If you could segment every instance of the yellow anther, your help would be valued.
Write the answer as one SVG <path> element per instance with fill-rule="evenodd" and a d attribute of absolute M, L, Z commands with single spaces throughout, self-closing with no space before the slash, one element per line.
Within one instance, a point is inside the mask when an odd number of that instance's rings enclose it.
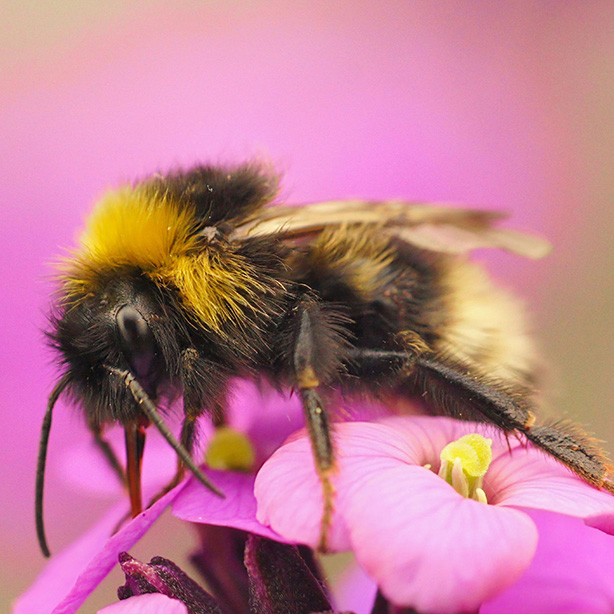
<path fill-rule="evenodd" d="M 220 470 L 249 471 L 253 469 L 255 459 L 255 455 L 253 447 L 248 437 L 243 433 L 226 426 L 218 428 L 209 443 L 205 455 L 205 463 L 211 468 Z"/>
<path fill-rule="evenodd" d="M 464 436 L 446 446 L 442 451 L 440 457 L 442 461 L 449 461 L 453 463 L 458 458 L 461 462 L 462 468 L 469 476 L 476 477 L 484 476 L 489 466 L 492 459 L 492 440 L 486 438 L 479 434 L 475 433 Z"/>
<path fill-rule="evenodd" d="M 476 433 L 464 436 L 444 447 L 440 454 L 441 464 L 439 475 L 441 477 L 454 487 L 457 492 L 463 496 L 486 503 L 486 496 L 482 488 L 483 477 L 486 473 L 492 460 L 492 440 Z"/>

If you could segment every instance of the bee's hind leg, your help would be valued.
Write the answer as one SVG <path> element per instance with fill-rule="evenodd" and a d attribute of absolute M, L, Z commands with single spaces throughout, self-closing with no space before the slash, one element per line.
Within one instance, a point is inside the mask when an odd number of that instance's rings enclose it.
<path fill-rule="evenodd" d="M 348 372 L 354 376 L 378 378 L 393 390 L 423 400 L 433 413 L 450 416 L 460 419 L 488 422 L 496 425 L 506 434 L 521 433 L 535 445 L 558 460 L 591 485 L 614 493 L 614 483 L 611 476 L 612 468 L 606 455 L 595 440 L 571 422 L 561 421 L 543 425 L 536 424 L 532 391 L 527 387 L 512 385 L 480 375 L 468 366 L 431 353 L 415 354 L 409 351 L 367 350 L 353 349 L 348 364 Z"/>
<path fill-rule="evenodd" d="M 466 406 L 478 412 L 478 418 L 493 423 L 506 432 L 520 432 L 535 445 L 558 460 L 591 485 L 614 492 L 610 476 L 612 469 L 606 455 L 597 442 L 578 426 L 569 421 L 557 421 L 545 424 L 538 423 L 535 414 L 534 392 L 528 387 L 514 386 L 483 377 L 475 377 L 475 373 L 465 366 L 452 362 L 430 357 L 418 360 L 416 367 L 416 383 L 428 392 L 439 393 L 440 397 L 460 397 L 460 411 Z"/>

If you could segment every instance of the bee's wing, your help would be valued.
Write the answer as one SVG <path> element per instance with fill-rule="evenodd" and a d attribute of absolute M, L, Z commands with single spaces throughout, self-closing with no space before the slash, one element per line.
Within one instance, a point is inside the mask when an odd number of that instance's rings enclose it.
<path fill-rule="evenodd" d="M 429 204 L 423 204 L 394 201 L 379 202 L 365 201 L 330 201 L 299 206 L 269 207 L 263 209 L 234 230 L 232 238 L 241 238 L 276 234 L 290 240 L 316 235 L 328 227 L 339 225 L 372 225 L 389 234 L 421 248 L 448 253 L 463 253 L 479 248 L 501 248 L 529 258 L 541 258 L 550 251 L 550 244 L 541 237 L 513 230 L 496 228 L 495 223 L 507 216 L 503 213 Z"/>
<path fill-rule="evenodd" d="M 435 224 L 427 223 L 417 227 L 401 229 L 393 233 L 409 243 L 427 249 L 449 253 L 463 253 L 480 248 L 499 248 L 527 258 L 538 259 L 547 255 L 551 250 L 551 244 L 542 237 L 511 229 L 502 229 L 491 227 L 480 229 L 469 229 L 451 224 Z"/>

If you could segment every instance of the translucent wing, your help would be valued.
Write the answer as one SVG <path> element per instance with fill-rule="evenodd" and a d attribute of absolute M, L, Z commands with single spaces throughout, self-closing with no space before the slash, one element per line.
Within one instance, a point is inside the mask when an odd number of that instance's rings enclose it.
<path fill-rule="evenodd" d="M 349 200 L 316 203 L 299 206 L 265 207 L 234 230 L 231 238 L 242 238 L 276 234 L 291 240 L 316 235 L 328 227 L 338 225 L 375 225 L 382 231 L 421 248 L 440 252 L 461 254 L 478 248 L 500 248 L 530 258 L 541 258 L 550 251 L 550 243 L 538 236 L 514 230 L 497 228 L 494 224 L 508 216 L 499 212 L 465 209 L 443 205 L 390 201 L 382 202 Z"/>

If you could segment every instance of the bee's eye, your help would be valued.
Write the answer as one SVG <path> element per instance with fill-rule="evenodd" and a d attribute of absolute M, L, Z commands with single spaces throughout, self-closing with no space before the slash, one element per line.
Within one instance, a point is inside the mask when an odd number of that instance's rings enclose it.
<path fill-rule="evenodd" d="M 129 346 L 137 345 L 147 339 L 151 334 L 149 327 L 143 316 L 137 309 L 132 306 L 123 306 L 117 313 L 117 322 L 122 341 Z"/>
<path fill-rule="evenodd" d="M 134 307 L 129 304 L 120 308 L 116 315 L 116 322 L 123 351 L 135 375 L 143 377 L 149 374 L 157 353 L 156 343 L 152 332 L 147 322 L 141 313 Z"/>

